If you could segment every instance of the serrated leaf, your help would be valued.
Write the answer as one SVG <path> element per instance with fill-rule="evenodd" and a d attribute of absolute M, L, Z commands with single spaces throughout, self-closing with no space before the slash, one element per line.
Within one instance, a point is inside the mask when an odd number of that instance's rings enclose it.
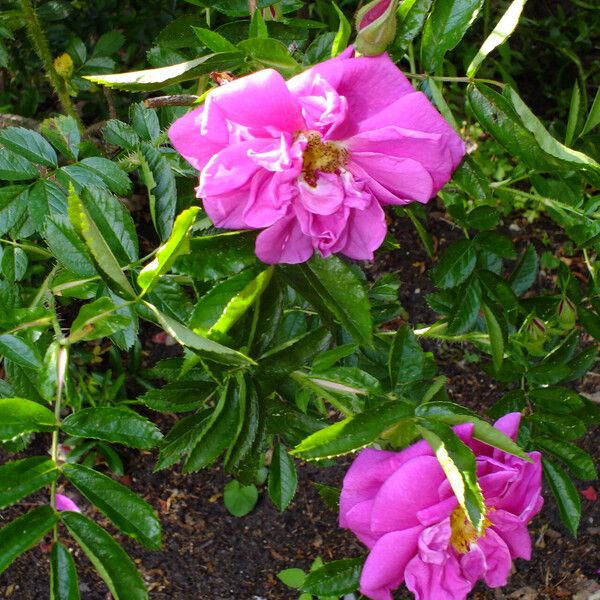
<path fill-rule="evenodd" d="M 130 325 L 131 321 L 128 317 L 115 312 L 116 307 L 112 300 L 105 296 L 98 299 L 91 303 L 83 305 L 71 326 L 69 341 L 73 343 L 80 341 L 93 340 L 108 337 Z"/>
<path fill-rule="evenodd" d="M 110 191 L 119 195 L 126 195 L 132 190 L 132 184 L 127 174 L 115 163 L 103 157 L 90 157 L 82 159 L 79 164 L 84 166 L 91 171 L 100 177 Z"/>
<path fill-rule="evenodd" d="M 41 488 L 55 481 L 59 474 L 56 464 L 48 458 L 41 456 L 28 458 L 6 463 L 0 466 L 0 480 L 2 484 L 0 491 L 0 508 L 6 508 Z"/>
<path fill-rule="evenodd" d="M 447 331 L 449 335 L 457 335 L 462 334 L 470 330 L 476 322 L 480 310 L 482 294 L 478 280 L 473 276 L 460 290 L 457 298 L 450 311 L 448 319 L 448 327 Z"/>
<path fill-rule="evenodd" d="M 373 442 L 387 430 L 396 425 L 402 420 L 412 418 L 414 411 L 413 406 L 408 403 L 394 400 L 345 419 L 316 432 L 305 439 L 290 452 L 290 453 L 306 460 L 312 460 L 335 457 L 363 448 Z"/>
<path fill-rule="evenodd" d="M 576 537 L 581 515 L 581 502 L 578 491 L 564 470 L 557 465 L 543 457 L 542 462 L 544 475 L 555 498 L 559 509 L 560 516 L 562 521 L 572 534 Z"/>
<path fill-rule="evenodd" d="M 205 28 L 193 26 L 191 28 L 196 36 L 204 46 L 213 52 L 217 53 L 226 52 L 231 52 L 235 53 L 239 52 L 236 46 L 218 33 Z"/>
<path fill-rule="evenodd" d="M 108 442 L 119 443 L 133 448 L 146 449 L 155 447 L 163 437 L 157 427 L 147 419 L 129 409 L 112 407 L 85 408 L 69 415 L 61 424 L 61 429 L 67 434 L 78 437 L 98 439 Z"/>
<path fill-rule="evenodd" d="M 274 447 L 269 472 L 268 489 L 269 495 L 275 505 L 279 511 L 284 511 L 295 495 L 297 484 L 297 476 L 294 463 L 287 450 L 282 444 L 278 444 Z"/>
<path fill-rule="evenodd" d="M 261 68 L 271 68 L 277 70 L 283 75 L 288 77 L 296 74 L 301 70 L 300 66 L 289 53 L 288 49 L 283 43 L 278 40 L 267 38 L 251 38 L 240 42 L 237 47 L 251 60 Z"/>
<path fill-rule="evenodd" d="M 344 559 L 330 562 L 319 568 L 310 572 L 301 587 L 304 592 L 320 596 L 339 596 L 350 593 L 358 589 L 360 582 L 360 577 L 364 562 L 364 557 L 349 559 Z"/>
<path fill-rule="evenodd" d="M 594 460 L 588 453 L 573 444 L 564 441 L 542 436 L 534 439 L 535 446 L 544 452 L 552 454 L 562 461 L 577 478 L 585 480 L 593 480 L 597 479 L 597 472 Z"/>
<path fill-rule="evenodd" d="M 50 592 L 50 600 L 80 600 L 77 573 L 73 557 L 66 547 L 56 540 L 52 547 L 50 558 L 51 571 Z"/>
<path fill-rule="evenodd" d="M 493 365 L 496 370 L 500 370 L 503 361 L 504 353 L 504 335 L 498 319 L 492 309 L 484 302 L 482 306 L 490 343 L 491 352 Z"/>
<path fill-rule="evenodd" d="M 92 563 L 108 587 L 115 600 L 148 600 L 148 596 L 142 579 L 133 562 L 120 545 L 101 527 L 80 513 L 66 511 L 61 513 L 61 520 Z"/>
<path fill-rule="evenodd" d="M 509 279 L 509 283 L 512 289 L 517 296 L 521 295 L 531 287 L 535 281 L 538 271 L 538 260 L 534 246 L 530 244 L 519 259 L 512 272 Z"/>
<path fill-rule="evenodd" d="M 112 119 L 107 122 L 103 132 L 105 140 L 110 144 L 116 145 L 127 150 L 133 150 L 140 142 L 140 138 L 131 125 L 116 119 Z"/>
<path fill-rule="evenodd" d="M 24 515 L 9 523 L 0 529 L 0 573 L 4 572 L 17 557 L 35 545 L 58 521 L 58 514 L 48 505 L 35 508 Z"/>
<path fill-rule="evenodd" d="M 476 252 L 473 243 L 469 240 L 462 239 L 455 242 L 448 247 L 433 271 L 432 276 L 434 283 L 439 287 L 443 289 L 455 287 L 464 282 L 474 269 L 476 264 Z"/>
<path fill-rule="evenodd" d="M 10 334 L 0 335 L 0 355 L 12 361 L 16 364 L 24 368 L 36 370 L 40 369 L 42 365 L 41 358 L 35 345 L 25 338 Z"/>
<path fill-rule="evenodd" d="M 29 180 L 38 178 L 40 174 L 33 163 L 26 158 L 6 148 L 0 152 L 0 179 L 7 181 L 16 181 Z"/>
<path fill-rule="evenodd" d="M 160 523 L 152 507 L 145 501 L 125 486 L 94 470 L 79 464 L 64 464 L 63 472 L 68 481 L 73 485 L 96 507 L 110 519 L 117 528 L 131 537 L 139 541 L 145 546 L 152 549 L 160 549 L 162 545 L 162 536 Z"/>
<path fill-rule="evenodd" d="M 21 127 L 8 127 L 0 131 L 0 143 L 10 150 L 23 157 L 35 163 L 44 165 L 50 167 L 57 167 L 58 163 L 56 153 L 50 144 L 37 132 Z"/>

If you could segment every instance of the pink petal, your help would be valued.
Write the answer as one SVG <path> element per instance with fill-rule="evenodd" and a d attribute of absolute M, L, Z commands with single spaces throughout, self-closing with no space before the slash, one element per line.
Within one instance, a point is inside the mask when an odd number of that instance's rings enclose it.
<path fill-rule="evenodd" d="M 375 57 L 348 58 L 340 56 L 319 64 L 289 80 L 287 85 L 294 96 L 308 96 L 317 74 L 329 83 L 340 95 L 346 98 L 349 118 L 329 133 L 333 139 L 346 139 L 358 130 L 357 123 L 373 117 L 383 111 L 400 97 L 414 91 L 410 83 L 385 53 Z"/>
<path fill-rule="evenodd" d="M 371 521 L 371 528 L 373 532 L 389 532 L 416 526 L 419 522 L 417 516 L 417 512 L 428 507 L 437 502 L 437 492 L 441 482 L 445 479 L 445 475 L 436 457 L 423 456 L 412 459 L 404 464 L 385 481 L 375 497 Z M 448 515 L 439 515 L 443 518 Z"/>
<path fill-rule="evenodd" d="M 503 510 L 493 510 L 488 513 L 487 518 L 491 521 L 494 531 L 503 539 L 509 550 L 512 558 L 522 558 L 527 560 L 531 560 L 532 543 L 526 524 L 518 517 Z"/>
<path fill-rule="evenodd" d="M 308 212 L 320 215 L 331 215 L 337 211 L 344 201 L 345 194 L 341 179 L 337 174 L 321 173 L 317 179 L 316 186 L 311 186 L 303 180 L 298 181 L 299 200 Z"/>
<path fill-rule="evenodd" d="M 295 179 L 294 171 L 272 173 L 263 169 L 252 178 L 249 193 L 249 198 L 243 213 L 243 218 L 248 226 L 259 228 L 270 226 L 285 216 L 288 212 L 291 204 L 298 194 Z"/>
<path fill-rule="evenodd" d="M 359 539 L 363 543 L 369 548 L 373 547 L 377 540 L 381 537 L 381 533 L 374 533 L 371 529 L 371 517 L 373 505 L 373 500 L 367 500 L 354 505 L 342 514 L 340 511 L 340 526 L 351 530 Z"/>
<path fill-rule="evenodd" d="M 283 218 L 260 233 L 256 241 L 256 253 L 259 259 L 268 264 L 275 264 L 279 263 L 296 264 L 307 261 L 313 255 L 313 246 L 310 238 L 304 235 L 295 216 L 290 216 Z"/>
<path fill-rule="evenodd" d="M 216 153 L 224 148 L 226 141 L 220 142 L 214 141 L 201 134 L 201 124 L 204 107 L 202 106 L 189 112 L 178 119 L 171 125 L 168 134 L 175 150 L 181 155 L 197 170 L 201 171 L 212 156 Z"/>
<path fill-rule="evenodd" d="M 271 69 L 265 69 L 230 82 L 212 91 L 206 99 L 203 126 L 205 131 L 220 131 L 222 136 L 229 123 L 237 124 L 250 128 L 253 137 L 279 137 L 280 132 L 285 131 L 292 133 L 305 127 L 299 105 L 289 92 L 284 79 L 279 73 Z"/>
<path fill-rule="evenodd" d="M 373 260 L 374 256 L 374 251 L 378 249 L 384 241 L 387 230 L 385 214 L 378 203 L 373 199 L 365 210 L 352 209 L 347 222 L 347 240 L 344 246 L 336 250 L 348 257 L 357 260 Z"/>
<path fill-rule="evenodd" d="M 369 553 L 361 574 L 360 583 L 360 592 L 373 600 L 392 600 L 391 590 L 396 589 L 404 579 L 404 572 L 407 564 L 415 555 L 417 551 L 417 541 L 422 529 L 419 525 L 410 529 L 388 533 L 379 539 Z"/>
<path fill-rule="evenodd" d="M 209 196 L 203 199 L 203 205 L 206 212 L 216 227 L 228 229 L 243 229 L 251 226 L 245 223 L 243 215 L 244 209 L 247 205 L 250 194 L 249 188 L 245 187 L 221 195 Z"/>
<path fill-rule="evenodd" d="M 360 132 L 376 130 L 390 126 L 396 126 L 405 129 L 443 135 L 447 142 L 451 158 L 452 169 L 456 168 L 461 161 L 465 153 L 465 144 L 458 135 L 439 113 L 423 93 L 415 91 L 411 89 L 409 93 L 399 96 L 383 110 L 378 112 L 367 119 L 362 119 L 360 123 Z"/>
<path fill-rule="evenodd" d="M 405 204 L 411 201 L 427 202 L 433 195 L 433 181 L 431 176 L 422 164 L 410 158 L 399 158 L 376 152 L 352 152 L 351 161 L 348 167 L 351 172 L 355 173 L 354 165 L 358 165 L 363 173 L 389 191 L 394 199 L 393 204 Z M 381 203 L 390 202 L 390 196 L 380 197 L 373 188 L 372 191 Z"/>
<path fill-rule="evenodd" d="M 488 586 L 494 588 L 506 585 L 512 566 L 512 562 L 509 550 L 507 546 L 500 536 L 492 529 L 488 529 L 483 537 L 478 539 L 477 544 L 485 556 L 486 568 L 484 576 L 484 580 Z"/>
<path fill-rule="evenodd" d="M 499 419 L 494 423 L 494 427 L 509 437 L 516 442 L 521 418 L 521 413 L 517 412 L 513 412 L 505 415 Z"/>

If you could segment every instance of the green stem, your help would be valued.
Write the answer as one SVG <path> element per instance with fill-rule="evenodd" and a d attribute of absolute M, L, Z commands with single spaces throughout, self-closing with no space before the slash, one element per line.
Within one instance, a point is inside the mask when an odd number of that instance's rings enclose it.
<path fill-rule="evenodd" d="M 477 82 L 481 83 L 485 83 L 496 86 L 502 89 L 505 87 L 505 84 L 496 80 L 466 77 L 434 76 L 426 74 L 404 73 L 406 77 L 419 80 L 424 80 L 428 78 L 437 81 L 455 83 L 473 83 Z"/>
<path fill-rule="evenodd" d="M 588 269 L 594 285 L 594 291 L 597 286 L 595 265 L 592 262 L 589 255 L 587 247 L 583 249 L 584 260 Z"/>
<path fill-rule="evenodd" d="M 54 64 L 51 52 L 47 38 L 42 28 L 36 13 L 30 0 L 19 0 L 27 30 L 33 44 L 35 50 L 43 65 L 46 75 L 59 99 L 62 108 L 65 113 L 75 119 L 81 131 L 83 131 L 83 125 L 73 105 L 64 81 L 57 73 Z"/>
<path fill-rule="evenodd" d="M 56 264 L 45 279 L 33 300 L 30 305 L 31 309 L 35 307 L 41 303 L 46 295 L 59 267 Z"/>
<path fill-rule="evenodd" d="M 414 47 L 412 42 L 409 42 L 408 49 L 408 56 L 410 68 L 410 73 L 414 75 L 415 73 L 416 75 L 416 66 L 414 52 Z"/>
<path fill-rule="evenodd" d="M 29 244 L 22 243 L 7 239 L 3 238 L 0 238 L 1 243 L 9 245 L 23 249 L 26 252 L 33 254 L 37 254 L 43 258 L 51 258 L 52 254 L 42 248 Z"/>

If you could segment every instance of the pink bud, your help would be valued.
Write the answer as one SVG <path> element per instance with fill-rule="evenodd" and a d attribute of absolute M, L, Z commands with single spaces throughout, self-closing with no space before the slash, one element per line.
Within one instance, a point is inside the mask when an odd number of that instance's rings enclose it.
<path fill-rule="evenodd" d="M 398 0 L 373 0 L 359 10 L 356 16 L 356 26 L 358 33 L 354 46 L 358 52 L 364 55 L 371 56 L 380 54 L 384 52 L 389 44 L 393 41 L 396 31 L 396 12 Z"/>
<path fill-rule="evenodd" d="M 56 511 L 68 511 L 81 512 L 80 508 L 79 508 L 75 502 L 68 497 L 64 495 L 60 494 L 56 494 L 55 500 L 56 502 Z"/>

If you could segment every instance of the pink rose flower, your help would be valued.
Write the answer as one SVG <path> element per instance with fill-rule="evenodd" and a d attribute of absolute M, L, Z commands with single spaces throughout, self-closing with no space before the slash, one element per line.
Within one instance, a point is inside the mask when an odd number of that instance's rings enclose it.
<path fill-rule="evenodd" d="M 275 70 L 265 69 L 221 86 L 210 93 L 203 105 L 175 121 L 168 132 L 175 149 L 201 173 L 196 195 L 203 200 L 205 210 L 217 227 L 229 229 L 262 228 L 256 242 L 256 255 L 266 263 L 300 263 L 308 260 L 316 249 L 325 257 L 338 252 L 355 259 L 370 259 L 386 237 L 386 224 L 382 205 L 429 201 L 448 181 L 464 154 L 464 143 L 422 93 L 416 91 L 388 56 L 350 58 L 352 50 L 318 65 L 286 81 Z"/>
<path fill-rule="evenodd" d="M 77 504 L 67 496 L 57 493 L 55 498 L 56 500 L 56 511 L 68 511 L 81 512 L 81 511 Z"/>
<path fill-rule="evenodd" d="M 359 454 L 345 477 L 340 500 L 340 526 L 351 529 L 370 550 L 361 575 L 361 592 L 373 600 L 392 600 L 392 591 L 405 581 L 417 600 L 464 600 L 479 579 L 483 579 L 489 587 L 505 586 L 514 557 L 530 559 L 532 543 L 526 526 L 542 507 L 541 486 L 541 455 L 536 452 L 530 453 L 532 464 L 472 439 L 472 423 L 455 427 L 454 431 L 475 452 L 478 478 L 487 508 L 483 533 L 479 538 L 456 500 L 445 475 L 428 443 L 423 440 L 399 452 L 366 449 Z M 520 413 L 510 413 L 496 422 L 495 427 L 515 440 L 520 422 Z"/>

